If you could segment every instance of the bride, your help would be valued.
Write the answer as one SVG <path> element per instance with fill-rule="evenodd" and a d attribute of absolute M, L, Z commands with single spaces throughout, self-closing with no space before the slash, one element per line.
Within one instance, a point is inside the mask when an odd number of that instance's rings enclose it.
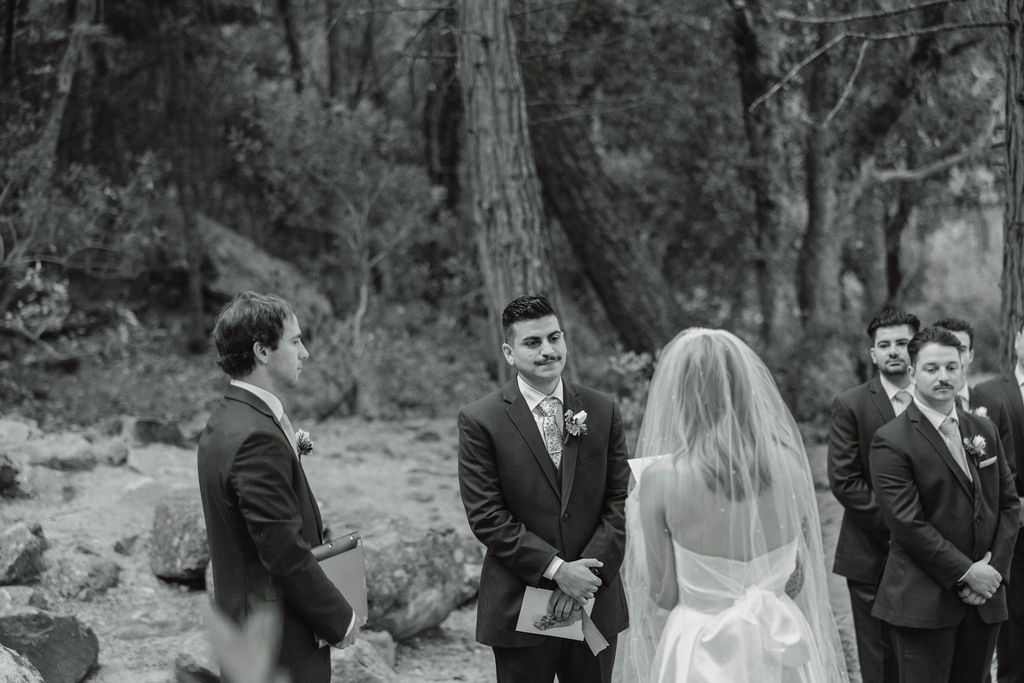
<path fill-rule="evenodd" d="M 829 683 L 848 680 L 837 628 L 829 604 L 818 515 L 808 461 L 797 427 L 763 361 L 737 336 L 722 330 L 688 329 L 675 338 L 664 350 L 652 380 L 633 471 L 638 482 L 626 500 L 627 546 L 623 568 L 632 627 L 625 633 L 621 668 L 625 682 L 784 682 Z"/>

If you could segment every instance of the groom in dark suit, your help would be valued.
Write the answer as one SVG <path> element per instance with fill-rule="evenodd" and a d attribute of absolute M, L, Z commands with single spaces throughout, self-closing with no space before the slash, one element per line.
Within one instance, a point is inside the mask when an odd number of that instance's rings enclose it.
<path fill-rule="evenodd" d="M 493 648 L 498 683 L 551 683 L 556 675 L 561 683 L 608 683 L 611 679 L 617 634 L 629 624 L 619 573 L 624 551 L 624 507 L 629 475 L 626 446 L 618 405 L 607 395 L 561 379 L 567 353 L 564 334 L 551 304 L 541 296 L 523 296 L 511 302 L 503 311 L 504 356 L 518 375 L 500 389 L 465 407 L 459 414 L 459 479 L 462 498 L 473 533 L 486 547 L 478 597 L 477 640 Z M 595 656 L 584 642 L 515 631 L 526 586 L 552 589 L 551 613 L 563 618 L 593 600 L 592 621 L 611 645 Z"/>
<path fill-rule="evenodd" d="M 946 329 L 931 327 L 916 334 L 908 347 L 916 392 L 913 404 L 899 417 L 877 430 L 870 449 L 871 475 L 882 515 L 891 532 L 891 543 L 872 614 L 886 622 L 892 636 L 901 683 L 983 683 L 989 671 L 1000 623 L 1008 618 L 1004 582 L 1008 576 L 1017 532 L 1019 503 L 995 427 L 991 421 L 956 408 L 955 396 L 963 380 L 960 341 Z"/>
<path fill-rule="evenodd" d="M 877 585 L 888 550 L 889 531 L 882 518 L 871 483 L 869 456 L 870 443 L 877 429 L 905 410 L 912 400 L 913 387 L 910 382 L 908 344 L 920 327 L 919 319 L 912 314 L 888 310 L 882 312 L 869 323 L 867 333 L 871 340 L 870 357 L 880 374 L 836 396 L 832 406 L 828 455 L 828 470 L 830 489 L 845 509 L 836 548 L 833 571 L 847 579 L 862 679 L 867 683 L 895 683 L 898 679 L 891 643 L 880 620 L 871 615 Z"/>
<path fill-rule="evenodd" d="M 1015 338 L 1016 364 L 1012 370 L 996 378 L 979 384 L 974 391 L 977 404 L 992 408 L 1000 406 L 1009 423 L 1012 448 L 1006 455 L 1015 471 L 1015 484 L 1017 497 L 1024 497 L 1024 401 L 1021 396 L 1024 391 L 1024 330 L 1019 329 Z M 1007 587 L 1008 621 L 1001 627 L 997 643 L 997 670 L 999 683 L 1024 683 L 1024 528 L 1018 531 L 1012 566 L 1013 576 Z"/>
<path fill-rule="evenodd" d="M 283 622 L 277 664 L 289 674 L 293 683 L 327 683 L 331 677 L 329 642 L 344 648 L 355 634 L 355 617 L 349 604 L 323 572 L 310 550 L 322 542 L 323 528 L 319 510 L 300 463 L 295 434 L 280 397 L 284 390 L 297 384 L 303 363 L 309 356 L 302 342 L 299 325 L 289 305 L 279 297 L 248 292 L 237 295 L 219 314 L 213 332 L 221 366 L 232 379 L 224 399 L 210 419 L 199 441 L 198 472 L 213 569 L 216 606 L 237 623 L 244 623 L 254 610 L 269 606 L 280 611 Z"/>

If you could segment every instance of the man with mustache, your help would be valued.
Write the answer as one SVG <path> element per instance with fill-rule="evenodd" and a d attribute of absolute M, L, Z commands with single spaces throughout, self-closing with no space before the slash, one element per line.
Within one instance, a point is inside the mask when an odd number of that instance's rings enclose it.
<path fill-rule="evenodd" d="M 870 477 L 869 448 L 874 432 L 910 406 L 913 390 L 908 372 L 909 358 L 907 346 L 921 324 L 914 314 L 885 310 L 868 324 L 867 333 L 872 342 L 868 354 L 880 373 L 869 380 L 838 395 L 832 405 L 828 454 L 828 469 L 830 489 L 845 509 L 836 549 L 833 571 L 847 579 L 862 677 L 864 681 L 893 683 L 898 679 L 891 643 L 881 622 L 871 615 L 877 583 L 888 551 L 889 531 L 881 517 Z"/>
<path fill-rule="evenodd" d="M 619 577 L 625 542 L 624 507 L 629 476 L 625 440 L 619 408 L 610 396 L 562 379 L 567 351 L 564 332 L 550 303 L 542 296 L 523 296 L 509 303 L 502 315 L 504 357 L 518 374 L 502 388 L 465 407 L 458 415 L 460 491 L 472 531 L 487 548 L 481 575 L 477 611 L 476 640 L 493 648 L 498 683 L 550 683 L 556 675 L 562 682 L 610 683 L 617 636 L 628 624 L 624 593 Z M 550 614 L 557 619 L 577 617 L 582 606 L 593 600 L 591 620 L 610 645 L 596 656 L 584 642 L 516 631 L 518 616 L 527 586 L 551 589 Z"/>
<path fill-rule="evenodd" d="M 963 379 L 962 346 L 949 330 L 932 326 L 915 335 L 908 346 L 915 389 L 914 401 L 904 413 L 875 432 L 870 451 L 871 477 L 883 519 L 892 533 L 890 548 L 871 613 L 886 624 L 891 635 L 901 683 L 984 683 L 988 674 L 1000 624 L 1008 618 L 1004 580 L 1008 574 L 1018 527 L 1018 502 L 1012 476 L 993 422 L 956 407 L 956 393 Z"/>

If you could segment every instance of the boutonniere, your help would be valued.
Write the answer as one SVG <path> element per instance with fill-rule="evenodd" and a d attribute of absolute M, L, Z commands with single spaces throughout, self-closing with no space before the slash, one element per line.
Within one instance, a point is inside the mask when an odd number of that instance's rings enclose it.
<path fill-rule="evenodd" d="M 979 406 L 969 412 L 979 417 L 983 417 L 988 418 L 988 409 L 984 406 Z"/>
<path fill-rule="evenodd" d="M 980 435 L 976 435 L 970 439 L 966 437 L 963 438 L 964 449 L 966 453 L 975 459 L 976 463 L 979 463 L 985 459 L 987 443 L 984 437 Z"/>
<path fill-rule="evenodd" d="M 566 409 L 564 416 L 565 433 L 564 442 L 566 442 L 570 436 L 579 436 L 586 435 L 588 430 L 585 422 L 587 418 L 587 413 L 584 409 L 575 414 L 571 409 Z"/>
<path fill-rule="evenodd" d="M 314 445 L 308 432 L 298 428 L 295 433 L 298 451 L 298 454 L 301 456 L 310 454 L 314 450 Z"/>

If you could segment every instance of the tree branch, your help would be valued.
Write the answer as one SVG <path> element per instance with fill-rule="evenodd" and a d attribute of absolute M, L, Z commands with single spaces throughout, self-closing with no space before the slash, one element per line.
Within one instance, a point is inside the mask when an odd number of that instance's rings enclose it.
<path fill-rule="evenodd" d="M 852 92 L 854 84 L 861 68 L 868 47 L 871 43 L 868 41 L 864 41 L 861 45 L 855 66 L 839 98 L 836 103 L 826 116 L 822 124 L 823 126 L 827 126 L 838 112 L 849 96 Z"/>
<path fill-rule="evenodd" d="M 1005 141 L 1000 141 L 989 145 L 974 145 L 948 156 L 914 169 L 897 169 L 881 170 L 873 169 L 873 178 L 877 183 L 898 182 L 914 182 L 926 179 L 972 158 L 982 152 L 987 151 L 1004 149 Z"/>
<path fill-rule="evenodd" d="M 748 109 L 752 111 L 773 95 L 794 78 L 805 67 L 837 45 L 847 39 L 859 39 L 865 41 L 879 42 L 959 30 L 991 28 L 1010 28 L 1011 24 L 1005 21 L 990 21 L 988 22 L 973 22 L 957 24 L 942 24 L 934 26 L 908 29 L 885 33 L 843 32 L 838 34 L 832 38 L 824 45 L 814 50 L 795 65 L 777 82 L 762 95 L 753 101 Z"/>
<path fill-rule="evenodd" d="M 799 16 L 787 10 L 780 10 L 776 13 L 776 17 L 782 20 L 798 23 L 817 25 L 847 23 L 893 17 L 924 10 L 944 5 L 954 4 L 963 0 L 932 0 L 921 4 L 870 13 L 852 14 L 823 17 L 817 17 Z"/>

